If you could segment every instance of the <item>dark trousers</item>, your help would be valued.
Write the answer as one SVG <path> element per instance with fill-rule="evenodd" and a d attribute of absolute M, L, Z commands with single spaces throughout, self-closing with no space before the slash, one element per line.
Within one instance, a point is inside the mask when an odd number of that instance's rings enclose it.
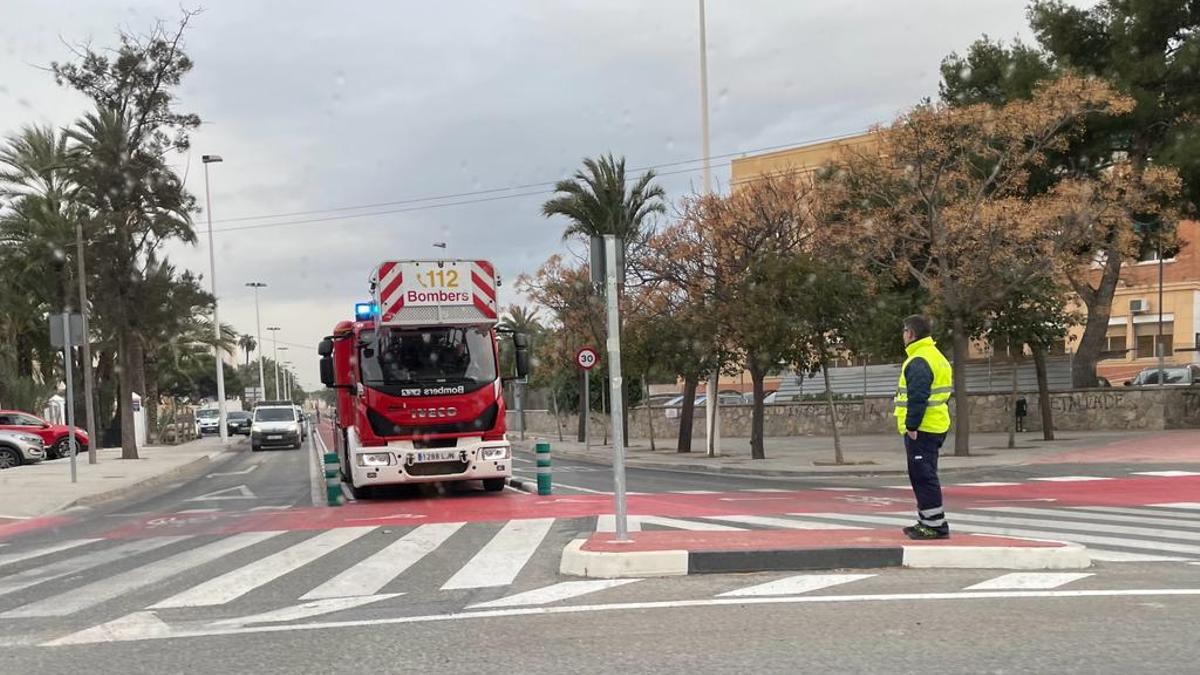
<path fill-rule="evenodd" d="M 908 473 L 918 506 L 918 522 L 941 532 L 949 532 L 943 506 L 940 482 L 937 471 L 939 451 L 946 437 L 944 433 L 917 432 L 917 439 L 910 438 L 907 434 L 903 436 L 906 450 Z"/>

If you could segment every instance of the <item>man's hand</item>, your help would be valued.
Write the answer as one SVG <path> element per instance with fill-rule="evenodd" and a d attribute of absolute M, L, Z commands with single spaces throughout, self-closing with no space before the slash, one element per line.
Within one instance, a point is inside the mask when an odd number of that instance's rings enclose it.
<path fill-rule="evenodd" d="M 918 432 L 910 430 L 911 431 L 907 431 L 907 435 L 910 439 L 915 440 L 916 440 L 918 436 Z"/>

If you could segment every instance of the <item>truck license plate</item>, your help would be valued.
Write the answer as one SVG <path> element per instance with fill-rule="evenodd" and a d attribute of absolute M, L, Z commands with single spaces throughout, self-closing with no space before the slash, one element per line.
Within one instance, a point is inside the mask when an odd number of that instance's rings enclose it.
<path fill-rule="evenodd" d="M 457 455 L 457 451 L 447 450 L 438 451 L 420 452 L 416 453 L 416 462 L 431 462 L 450 461 L 456 459 Z"/>

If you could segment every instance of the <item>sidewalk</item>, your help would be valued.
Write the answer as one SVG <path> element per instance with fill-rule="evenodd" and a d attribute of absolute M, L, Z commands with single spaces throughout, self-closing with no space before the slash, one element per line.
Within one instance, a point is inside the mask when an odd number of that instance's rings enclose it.
<path fill-rule="evenodd" d="M 136 490 L 165 483 L 208 466 L 222 453 L 220 439 L 214 437 L 196 440 L 176 446 L 147 446 L 139 449 L 140 460 L 120 460 L 120 448 L 98 450 L 98 464 L 89 466 L 86 453 L 76 457 L 78 482 L 71 483 L 69 457 L 0 471 L 0 535 L 6 531 L 5 525 L 55 513 L 71 506 L 95 504 L 125 496 Z"/>
<path fill-rule="evenodd" d="M 633 439 L 626 449 L 626 464 L 631 467 L 766 476 L 797 476 L 904 474 L 908 468 L 899 435 L 848 436 L 841 438 L 845 465 L 833 465 L 833 442 L 831 437 L 790 437 L 765 439 L 765 460 L 750 459 L 749 438 L 722 438 L 719 456 L 711 458 L 705 455 L 705 441 L 703 437 L 693 439 L 693 452 L 676 453 L 674 439 L 657 439 L 657 451 L 651 452 L 648 439 Z M 1200 461 L 1200 430 L 1155 432 L 1059 432 L 1057 441 L 1043 442 L 1040 433 L 1017 434 L 1017 448 L 1008 449 L 1006 433 L 972 433 L 970 457 L 953 456 L 954 437 L 948 437 L 938 465 L 941 471 L 1050 463 L 1083 463 L 1092 455 L 1100 462 L 1126 461 L 1153 462 Z M 526 434 L 526 441 L 513 440 L 516 450 L 531 451 L 538 440 L 550 441 L 553 457 L 611 464 L 611 447 L 596 442 L 590 448 L 572 439 L 562 441 L 540 435 Z M 514 439 L 518 435 L 510 430 L 509 437 Z"/>

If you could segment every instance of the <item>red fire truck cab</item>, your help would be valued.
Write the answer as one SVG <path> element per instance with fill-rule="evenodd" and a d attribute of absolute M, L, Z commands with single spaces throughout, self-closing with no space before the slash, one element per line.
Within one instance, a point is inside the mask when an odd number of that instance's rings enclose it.
<path fill-rule="evenodd" d="M 498 337 L 497 280 L 492 264 L 479 260 L 410 260 L 382 262 L 373 273 L 370 282 L 373 302 L 356 304 L 355 320 L 338 322 L 332 335 L 322 341 L 319 348 L 322 383 L 336 390 L 335 443 L 344 479 L 358 497 L 369 496 L 374 486 L 401 484 L 481 480 L 486 491 L 501 491 L 512 472 L 512 450 L 507 437 L 502 382 Z M 527 336 L 512 333 L 518 379 L 528 374 Z"/>

